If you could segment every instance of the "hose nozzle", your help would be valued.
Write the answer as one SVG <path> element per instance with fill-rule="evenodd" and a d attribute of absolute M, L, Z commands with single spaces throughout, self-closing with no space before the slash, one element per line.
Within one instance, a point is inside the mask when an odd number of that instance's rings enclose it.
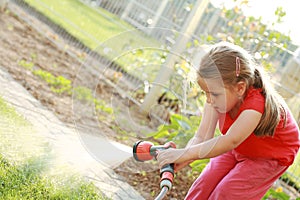
<path fill-rule="evenodd" d="M 142 161 L 140 162 L 151 160 L 156 157 L 157 153 L 157 151 L 162 150 L 164 150 L 170 148 L 176 148 L 176 146 L 174 142 L 167 142 L 166 144 L 162 145 L 154 146 L 154 144 L 150 142 L 146 141 L 137 141 L 133 146 L 133 155 L 136 161 Z"/>

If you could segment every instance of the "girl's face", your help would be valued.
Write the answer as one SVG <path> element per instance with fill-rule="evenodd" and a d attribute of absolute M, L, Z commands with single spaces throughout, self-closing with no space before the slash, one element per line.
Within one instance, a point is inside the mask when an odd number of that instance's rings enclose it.
<path fill-rule="evenodd" d="M 221 79 L 206 79 L 198 78 L 198 83 L 201 88 L 205 93 L 207 98 L 206 102 L 210 104 L 220 113 L 226 113 L 230 111 L 234 108 L 238 106 L 240 101 L 238 93 L 236 88 L 234 87 L 225 87 Z"/>

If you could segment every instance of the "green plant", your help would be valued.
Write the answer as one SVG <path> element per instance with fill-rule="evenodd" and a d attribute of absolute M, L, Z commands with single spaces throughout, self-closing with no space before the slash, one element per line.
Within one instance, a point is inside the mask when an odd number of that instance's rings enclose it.
<path fill-rule="evenodd" d="M 151 137 L 155 139 L 160 139 L 164 138 L 168 141 L 172 141 L 176 143 L 177 147 L 181 148 L 185 146 L 189 140 L 193 137 L 199 126 L 201 120 L 201 116 L 195 116 L 187 117 L 182 115 L 176 114 L 172 115 L 171 114 L 170 123 L 171 124 L 161 125 L 159 126 L 157 131 L 149 134 L 146 136 Z M 204 159 L 202 160 L 197 160 L 191 163 L 190 166 L 191 166 L 193 171 L 197 172 L 201 172 L 206 165 L 209 161 L 209 159 Z M 216 128 L 215 135 L 220 135 L 220 131 Z"/>
<path fill-rule="evenodd" d="M 158 127 L 156 132 L 151 133 L 146 136 L 151 137 L 155 139 L 159 139 L 164 138 L 168 140 L 166 141 L 172 141 L 176 143 L 178 147 L 183 147 L 193 136 L 197 129 L 201 119 L 201 117 L 197 116 L 192 116 L 189 118 L 185 116 L 177 114 L 173 114 L 170 118 L 170 124 L 163 124 Z"/>
<path fill-rule="evenodd" d="M 280 179 L 284 182 L 291 187 L 292 187 L 296 190 L 299 191 L 300 187 L 299 186 L 299 181 L 297 179 L 297 173 L 299 173 L 299 169 L 298 171 L 291 171 L 291 169 L 289 169 L 293 167 L 292 165 L 288 170 L 288 171 L 281 176 Z M 292 172 L 294 173 L 291 173 Z"/>
<path fill-rule="evenodd" d="M 94 99 L 94 101 L 93 99 L 96 111 L 98 111 L 102 112 L 102 111 L 108 114 L 113 114 L 113 108 L 108 106 L 107 105 L 105 101 L 104 100 Z"/>
<path fill-rule="evenodd" d="M 24 60 L 25 59 L 20 59 L 22 60 L 18 61 L 18 65 L 23 67 L 31 71 L 33 70 L 34 64 L 33 62 Z"/>
<path fill-rule="evenodd" d="M 157 139 L 165 138 L 169 141 L 172 141 L 176 143 L 177 147 L 184 147 L 186 144 L 193 136 L 197 130 L 200 122 L 201 121 L 201 117 L 197 116 L 192 116 L 188 118 L 188 117 L 182 115 L 176 114 L 172 115 L 171 114 L 170 123 L 171 124 L 161 125 L 159 126 L 157 132 L 151 133 L 146 136 L 150 137 L 154 137 L 152 138 Z M 209 160 L 210 159 L 206 159 L 202 160 L 198 160 L 191 163 L 190 166 L 191 166 L 193 171 L 197 172 L 201 172 L 204 167 L 205 167 Z"/>
<path fill-rule="evenodd" d="M 263 200 L 273 199 L 280 200 L 289 200 L 290 198 L 290 196 L 282 191 L 282 188 L 278 188 L 275 190 L 272 188 L 269 190 L 268 191 L 263 198 Z"/>
<path fill-rule="evenodd" d="M 81 86 L 80 86 L 73 88 L 73 94 L 75 98 L 81 101 L 88 102 L 92 103 L 94 98 L 92 93 L 91 89 Z"/>
<path fill-rule="evenodd" d="M 112 114 L 113 112 L 113 108 L 109 107 L 105 101 L 103 100 L 96 99 L 93 95 L 91 89 L 81 86 L 77 86 L 79 87 L 74 88 L 73 93 L 75 98 L 81 101 L 85 102 L 89 104 L 93 104 L 97 112 L 104 112 L 108 114 Z"/>
<path fill-rule="evenodd" d="M 68 93 L 66 94 L 71 94 L 71 87 L 72 89 L 71 81 L 62 76 L 58 76 L 56 77 L 50 73 L 46 71 L 42 70 L 35 70 L 34 69 L 33 74 L 39 77 L 45 81 L 50 85 L 52 91 L 59 94 Z"/>

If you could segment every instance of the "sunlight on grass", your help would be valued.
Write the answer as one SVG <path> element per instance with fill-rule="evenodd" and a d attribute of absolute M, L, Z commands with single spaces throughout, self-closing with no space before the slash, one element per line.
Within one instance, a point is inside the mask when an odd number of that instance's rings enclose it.
<path fill-rule="evenodd" d="M 58 1 L 44 0 L 36 1 L 38 0 L 26 0 L 27 3 L 34 7 L 45 15 L 51 20 L 62 27 L 66 30 L 72 35 L 80 40 L 85 44 L 93 49 L 100 45 L 94 42 L 102 42 L 117 34 L 133 28 L 127 24 L 123 22 L 118 19 L 113 15 L 103 10 L 100 12 L 106 12 L 107 18 L 102 16 L 95 10 L 87 6 L 79 1 L 73 0 L 62 0 Z M 117 26 L 111 20 L 118 20 L 121 25 Z M 91 40 L 93 37 L 94 41 Z"/>
<path fill-rule="evenodd" d="M 24 117 L 17 113 L 13 107 L 7 105 L 1 97 L 0 99 L 0 122 L 1 120 L 0 133 L 1 137 L 0 144 L 0 150 L 2 154 L 5 154 L 5 157 L 13 160 L 16 162 L 21 162 L 34 156 L 39 156 L 45 153 L 48 147 L 41 137 L 36 134 L 36 130 L 34 128 Z"/>
<path fill-rule="evenodd" d="M 77 181 L 73 181 L 68 184 L 62 184 L 58 185 L 56 181 L 52 179 L 42 177 L 41 174 L 43 167 L 36 167 L 36 164 L 34 160 L 29 161 L 21 165 L 12 164 L 8 160 L 4 158 L 0 154 L 0 178 L 1 182 L 0 189 L 0 200 L 15 199 L 70 199 L 74 200 L 89 199 L 91 200 L 106 199 L 96 192 L 97 190 L 94 185 L 82 182 Z"/>
<path fill-rule="evenodd" d="M 19 114 L 13 107 L 9 105 L 0 97 L 0 119 L 1 123 L 0 130 L 0 152 L 0 200 L 13 199 L 84 199 L 103 200 L 108 198 L 103 197 L 95 186 L 91 183 L 85 181 L 80 175 L 65 173 L 61 175 L 63 171 L 59 172 L 55 171 L 57 175 L 49 175 L 52 159 L 51 147 L 45 140 L 34 128 L 32 124 L 27 121 L 25 117 Z"/>
<path fill-rule="evenodd" d="M 116 16 L 101 8 L 95 9 L 87 6 L 80 1 L 72 0 L 62 0 L 58 1 L 44 0 L 36 1 L 38 0 L 25 0 L 27 3 L 46 16 L 52 21 L 63 28 L 69 33 L 91 49 L 110 59 L 118 58 L 114 60 L 126 69 L 126 65 L 135 59 L 137 56 L 126 52 L 133 51 L 136 49 L 148 47 L 153 48 L 159 48 L 161 45 L 155 40 L 147 36 Z M 118 57 L 125 54 L 125 58 L 119 59 Z"/>

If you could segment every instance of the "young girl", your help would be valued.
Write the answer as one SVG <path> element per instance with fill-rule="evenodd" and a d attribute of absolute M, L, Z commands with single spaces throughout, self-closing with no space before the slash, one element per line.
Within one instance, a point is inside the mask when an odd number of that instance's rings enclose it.
<path fill-rule="evenodd" d="M 189 163 L 197 159 L 211 158 L 209 163 L 198 178 L 193 184 L 187 194 L 186 199 L 221 200 L 228 199 L 232 200 L 239 199 L 261 199 L 274 182 L 284 173 L 293 162 L 300 145 L 299 136 L 299 129 L 287 106 L 279 95 L 271 88 L 270 81 L 263 73 L 262 69 L 254 63 L 253 58 L 242 48 L 229 43 L 222 42 L 213 46 L 209 52 L 203 57 L 198 70 L 198 83 L 202 90 L 206 93 L 207 101 L 205 105 L 202 119 L 197 132 L 184 149 L 170 149 L 158 152 L 157 159 L 161 167 L 168 163 L 175 163 L 175 170 L 177 171 Z M 221 136 L 213 137 L 217 123 L 222 133 Z"/>

